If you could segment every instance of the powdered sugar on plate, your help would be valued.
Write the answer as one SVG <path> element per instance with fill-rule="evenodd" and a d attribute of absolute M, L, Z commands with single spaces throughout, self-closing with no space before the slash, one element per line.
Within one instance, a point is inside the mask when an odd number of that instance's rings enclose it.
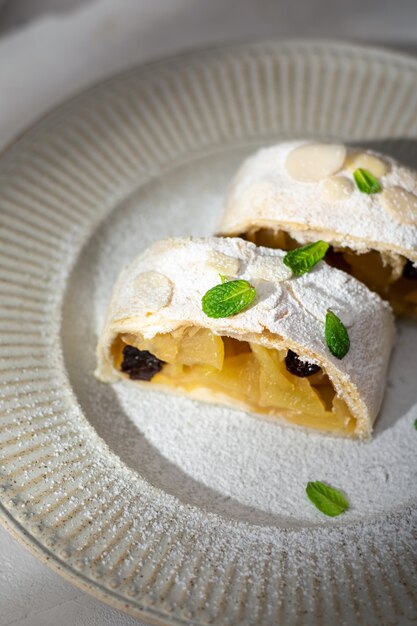
<path fill-rule="evenodd" d="M 228 178 L 242 157 L 241 153 L 224 153 L 181 168 L 143 189 L 124 206 L 119 208 L 98 231 L 80 258 L 69 285 L 64 312 L 64 353 L 69 374 L 78 399 L 90 421 L 109 446 L 127 464 L 155 485 L 185 501 L 228 516 L 286 527 L 300 527 L 321 524 L 343 523 L 397 510 L 415 498 L 417 471 L 417 434 L 412 424 L 416 416 L 415 375 L 417 369 L 417 328 L 410 321 L 399 324 L 399 340 L 391 365 L 385 400 L 372 443 L 360 443 L 278 426 L 243 413 L 137 387 L 130 382 L 107 385 L 94 380 L 95 347 L 113 284 L 121 268 L 152 241 L 172 235 L 208 235 L 215 229 Z M 323 517 L 305 497 L 305 485 L 308 480 L 321 480 L 345 491 L 352 508 L 336 521 Z"/>

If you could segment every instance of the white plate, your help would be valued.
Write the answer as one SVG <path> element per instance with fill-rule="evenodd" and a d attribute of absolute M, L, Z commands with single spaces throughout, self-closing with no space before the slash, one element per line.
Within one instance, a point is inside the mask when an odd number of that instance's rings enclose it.
<path fill-rule="evenodd" d="M 98 85 L 51 113 L 8 150 L 0 162 L 0 278 L 1 518 L 31 549 L 74 582 L 117 607 L 155 624 L 198 624 L 405 624 L 417 618 L 416 569 L 412 539 L 416 524 L 417 434 L 413 427 L 416 411 L 417 331 L 411 322 L 399 325 L 399 343 L 392 364 L 383 411 L 372 444 L 343 441 L 265 423 L 243 413 L 136 388 L 132 384 L 103 385 L 94 379 L 95 346 L 112 284 L 122 265 L 155 239 L 171 234 L 212 234 L 218 220 L 227 182 L 243 158 L 257 147 L 285 137 L 306 136 L 335 137 L 379 147 L 408 162 L 417 162 L 417 61 L 386 52 L 337 44 L 296 42 L 250 45 L 193 54 L 134 70 Z M 346 491 L 352 507 L 338 519 L 324 518 L 306 499 L 304 486 L 308 480 L 324 480 Z"/>

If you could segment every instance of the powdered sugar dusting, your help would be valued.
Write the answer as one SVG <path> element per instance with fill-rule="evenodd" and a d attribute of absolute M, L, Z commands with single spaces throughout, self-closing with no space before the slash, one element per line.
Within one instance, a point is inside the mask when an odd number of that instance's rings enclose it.
<path fill-rule="evenodd" d="M 259 335 L 259 341 L 270 347 L 281 348 L 292 347 L 300 356 L 325 368 L 339 395 L 347 404 L 357 421 L 355 435 L 361 437 L 369 436 L 372 424 L 379 409 L 387 365 L 394 337 L 393 321 L 389 306 L 355 279 L 321 262 L 307 276 L 288 278 L 288 272 L 283 260 L 286 252 L 262 248 L 238 238 L 188 238 L 163 239 L 134 259 L 129 267 L 123 271 L 115 286 L 106 325 L 102 332 L 98 350 L 98 376 L 107 382 L 123 376 L 113 364 L 112 347 L 115 338 L 121 333 L 138 333 L 150 338 L 157 333 L 166 333 L 185 324 L 209 329 L 214 333 L 245 339 L 247 335 Z M 206 317 L 201 306 L 201 300 L 206 291 L 219 282 L 218 276 L 213 280 L 212 271 L 207 272 L 207 258 L 212 258 L 213 253 L 237 260 L 240 267 L 239 278 L 247 280 L 256 287 L 256 298 L 253 304 L 235 316 L 213 319 Z M 173 285 L 171 303 L 151 314 L 147 313 L 146 302 L 141 304 L 143 312 L 139 313 L 137 295 L 132 286 L 136 283 L 138 273 L 146 276 L 150 273 L 164 276 Z M 324 336 L 324 324 L 328 308 L 345 319 L 350 328 L 351 347 L 347 356 L 341 361 L 330 354 Z M 368 367 L 366 355 L 371 348 L 371 340 L 374 353 L 372 367 Z M 265 271 L 258 279 L 253 278 L 252 265 Z M 148 292 L 141 290 L 142 295 L 146 298 Z M 149 294 L 152 303 L 154 294 Z M 116 309 L 117 315 L 111 313 Z"/>
<path fill-rule="evenodd" d="M 115 213 L 98 232 L 81 258 L 70 283 L 64 317 L 66 336 L 64 347 L 67 365 L 73 386 L 86 415 L 98 432 L 125 463 L 158 487 L 204 509 L 243 520 L 284 527 L 344 524 L 354 520 L 373 518 L 380 513 L 396 511 L 414 498 L 417 475 L 417 457 L 413 421 L 417 416 L 415 401 L 415 372 L 417 368 L 417 332 L 412 322 L 400 324 L 398 343 L 391 366 L 383 409 L 376 425 L 374 440 L 365 444 L 281 427 L 254 418 L 244 413 L 138 388 L 132 383 L 101 384 L 93 376 L 95 361 L 94 351 L 113 284 L 122 266 L 131 259 L 131 251 L 139 252 L 135 233 L 141 231 L 143 248 L 160 236 L 210 233 L 220 212 L 223 193 L 228 177 L 242 157 L 238 155 L 202 161 L 200 169 L 194 162 L 188 177 L 186 168 L 164 179 L 166 186 L 151 187 Z M 349 498 L 351 509 L 339 520 L 324 518 L 306 499 L 304 489 L 307 480 L 323 480 L 343 490 Z M 200 214 L 188 209 L 197 193 L 199 200 Z M 312 538 L 306 532 L 303 541 L 310 546 Z M 209 213 L 212 223 L 205 222 Z"/>
<path fill-rule="evenodd" d="M 230 187 L 225 210 L 218 232 L 225 235 L 241 234 L 257 227 L 279 225 L 301 241 L 309 241 L 320 236 L 331 243 L 350 246 L 354 249 L 386 249 L 403 254 L 409 258 L 417 260 L 417 228 L 410 218 L 411 210 L 398 208 L 399 201 L 394 204 L 389 191 L 389 203 L 384 201 L 383 194 L 363 194 L 353 182 L 353 175 L 349 163 L 349 157 L 356 154 L 356 150 L 348 148 L 348 157 L 343 168 L 336 175 L 352 183 L 352 194 L 341 194 L 337 201 L 326 192 L 325 180 L 318 182 L 300 182 L 289 175 L 285 165 L 287 158 L 299 149 L 308 148 L 306 141 L 280 143 L 272 147 L 262 149 L 245 161 L 237 173 Z M 417 174 L 388 156 L 382 156 L 383 161 L 387 164 L 387 171 L 379 179 L 384 190 L 402 188 L 410 199 L 417 193 Z M 413 216 L 415 221 L 415 205 L 409 200 L 408 205 L 413 204 Z M 379 155 L 369 151 L 369 157 Z M 388 211 L 387 204 L 394 209 Z"/>
<path fill-rule="evenodd" d="M 386 477 L 390 458 L 409 463 L 401 467 L 403 486 L 393 471 L 383 491 L 377 482 L 372 513 L 363 506 L 370 493 L 367 482 L 373 478 L 343 446 L 333 442 L 338 465 L 326 466 L 326 447 L 312 449 L 314 438 L 290 440 L 289 428 L 271 449 L 255 431 L 253 454 L 240 454 L 232 435 L 249 452 L 252 441 L 240 438 L 251 418 L 233 421 L 234 412 L 211 414 L 222 418 L 219 441 L 196 404 L 146 392 L 130 406 L 124 385 L 101 385 L 91 376 L 95 365 L 94 350 L 111 289 L 122 266 L 159 237 L 213 233 L 223 191 L 238 163 L 266 139 L 276 141 L 280 132 L 306 133 L 321 127 L 360 139 L 386 136 L 403 137 L 414 112 L 410 89 L 417 86 L 416 63 L 382 53 L 323 43 L 270 43 L 202 53 L 128 72 L 77 97 L 41 122 L 5 154 L 1 165 L 6 241 L 0 252 L 6 263 L 2 290 L 9 312 L 1 322 L 3 342 L 1 480 L 2 516 L 26 542 L 68 575 L 143 618 L 193 624 L 321 624 L 393 623 L 415 616 L 415 569 L 413 559 L 416 504 L 409 423 L 398 429 L 415 396 L 415 354 L 412 331 L 405 339 L 395 381 L 394 403 L 377 426 L 377 438 L 388 428 L 393 436 L 384 449 L 376 449 L 375 471 Z M 297 447 L 314 479 L 320 471 L 346 491 L 356 507 L 334 521 L 317 514 L 299 484 L 306 476 Z M 356 116 L 347 116 L 328 99 L 328 115 L 323 116 L 323 95 L 336 93 Z M 417 142 L 400 140 L 388 143 L 401 145 L 411 158 Z M 186 427 L 200 416 L 206 429 L 190 434 Z M 127 208 L 119 204 L 137 186 L 142 186 Z M 387 115 L 394 94 L 401 116 Z M 223 462 L 221 475 L 213 467 L 216 455 Z M 294 88 L 276 91 L 281 78 Z M 145 418 L 160 427 L 151 436 Z M 114 214 L 101 229 L 98 224 L 114 209 Z M 263 444 L 271 455 L 269 466 L 263 456 Z M 183 456 L 171 461 L 183 442 Z M 205 486 L 212 470 L 215 487 Z M 372 111 L 373 129 L 364 121 Z M 366 108 L 360 104 L 367 86 Z M 276 450 L 286 452 L 276 463 Z M 202 459 L 193 453 L 201 445 Z M 247 150 L 235 149 L 248 141 Z M 255 483 L 263 495 L 257 499 Z"/>
<path fill-rule="evenodd" d="M 353 307 L 353 294 L 355 291 L 356 282 L 352 282 L 347 274 L 340 272 L 332 274 L 332 297 L 330 303 L 326 286 L 317 281 L 315 271 L 305 274 L 298 280 L 294 280 L 291 285 L 293 293 L 302 306 L 308 310 L 317 320 L 323 322 L 326 316 L 327 309 L 329 308 L 341 319 L 345 326 L 349 328 L 353 325 L 355 320 L 356 304 Z M 351 296 L 346 298 L 348 292 Z M 353 292 L 351 290 L 353 286 Z"/>

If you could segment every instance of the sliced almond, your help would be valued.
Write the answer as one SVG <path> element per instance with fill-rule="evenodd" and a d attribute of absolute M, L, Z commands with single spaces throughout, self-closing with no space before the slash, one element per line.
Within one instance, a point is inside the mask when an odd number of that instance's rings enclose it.
<path fill-rule="evenodd" d="M 365 152 L 355 153 L 348 156 L 346 163 L 346 167 L 352 172 L 359 168 L 367 170 L 377 178 L 384 176 L 388 170 L 388 164 L 380 158 Z"/>
<path fill-rule="evenodd" d="M 235 276 L 238 274 L 240 267 L 240 261 L 239 259 L 214 250 L 210 250 L 207 255 L 207 259 L 206 264 L 210 269 L 214 270 L 218 273 L 227 276 Z"/>
<path fill-rule="evenodd" d="M 288 280 L 292 277 L 292 270 L 284 264 L 283 261 L 275 256 L 257 256 L 251 263 L 248 271 L 250 278 L 266 280 L 272 282 L 280 282 Z"/>
<path fill-rule="evenodd" d="M 171 301 L 173 290 L 173 285 L 171 281 L 168 277 L 161 273 L 153 271 L 138 274 L 134 281 L 134 309 L 143 314 L 147 314 L 154 313 L 167 306 Z"/>
<path fill-rule="evenodd" d="M 302 182 L 317 182 L 338 172 L 343 167 L 346 155 L 346 149 L 344 145 L 340 144 L 307 144 L 294 149 L 289 154 L 286 160 L 285 166 L 289 175 L 296 180 Z"/>
<path fill-rule="evenodd" d="M 417 225 L 417 196 L 414 194 L 398 186 L 388 188 L 384 189 L 378 197 L 380 199 L 382 207 L 401 223 L 408 225 Z"/>
<path fill-rule="evenodd" d="M 351 180 L 345 177 L 337 176 L 333 176 L 326 179 L 321 183 L 321 189 L 322 193 L 326 200 L 331 202 L 338 201 L 345 199 L 351 195 L 353 191 L 354 186 Z"/>

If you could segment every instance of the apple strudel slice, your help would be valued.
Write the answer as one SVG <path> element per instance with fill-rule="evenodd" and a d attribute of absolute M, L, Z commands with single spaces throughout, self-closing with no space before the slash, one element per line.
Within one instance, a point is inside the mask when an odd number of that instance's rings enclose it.
<path fill-rule="evenodd" d="M 97 351 L 98 363 L 96 374 L 105 383 L 127 378 L 144 386 L 169 390 L 199 399 L 228 405 L 286 423 L 354 438 L 369 438 L 383 398 L 387 366 L 394 338 L 393 318 L 388 304 L 352 277 L 324 263 L 317 263 L 312 270 L 299 277 L 283 262 L 284 252 L 256 246 L 239 238 L 177 238 L 155 243 L 123 270 L 114 288 Z"/>
<path fill-rule="evenodd" d="M 221 236 L 241 236 L 257 244 L 288 250 L 321 239 L 332 245 L 325 261 L 352 274 L 391 303 L 396 313 L 417 317 L 417 172 L 403 166 L 393 159 L 375 152 L 350 148 L 342 144 L 327 144 L 298 141 L 284 143 L 258 151 L 243 164 L 231 185 L 226 202 L 226 208 L 219 229 Z"/>

